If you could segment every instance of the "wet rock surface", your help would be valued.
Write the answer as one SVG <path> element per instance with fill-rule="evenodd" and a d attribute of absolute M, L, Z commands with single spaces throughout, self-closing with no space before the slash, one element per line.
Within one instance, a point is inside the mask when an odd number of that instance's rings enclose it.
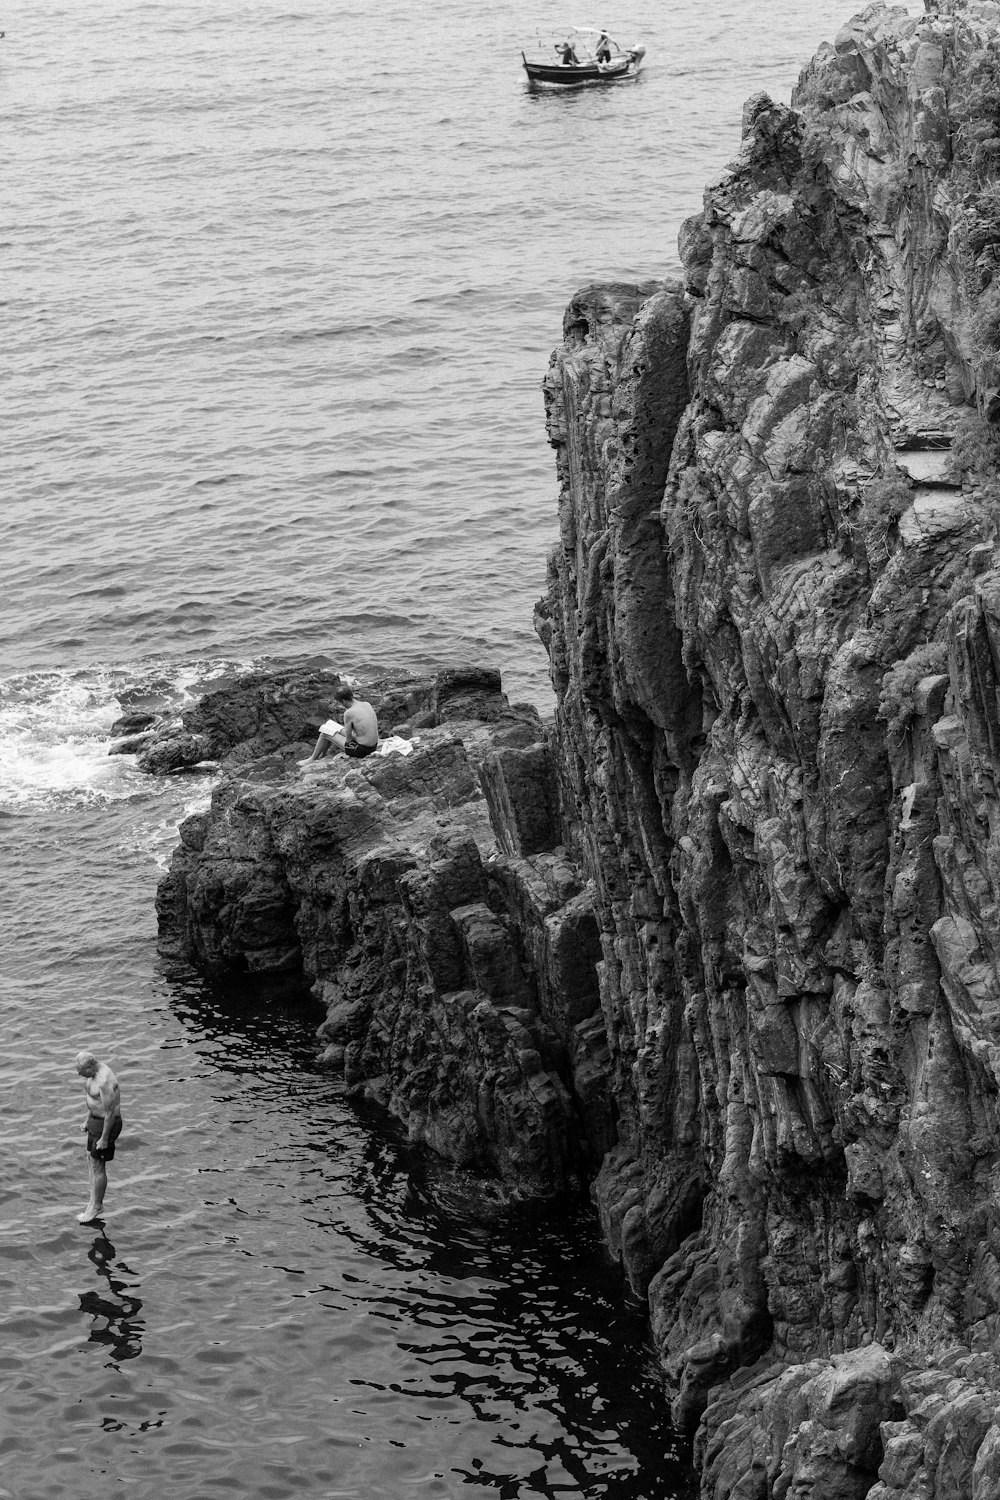
<path fill-rule="evenodd" d="M 871 4 L 805 70 L 789 110 L 760 95 L 746 105 L 741 150 L 682 233 L 683 280 L 587 287 L 572 300 L 544 390 L 560 485 L 559 535 L 536 620 L 557 695 L 554 722 L 514 708 L 475 671 L 391 690 L 379 713 L 415 739 L 412 756 L 294 771 L 336 681 L 252 685 L 249 705 L 214 704 L 145 742 L 149 769 L 223 759 L 211 813 L 189 821 L 159 899 L 162 940 L 206 968 L 301 973 L 327 1008 L 320 1038 L 326 1064 L 405 1121 L 412 1138 L 525 1194 L 590 1183 L 608 1245 L 649 1314 L 679 1424 L 696 1431 L 704 1494 L 718 1500 L 992 1497 L 1000 1493 L 1000 1384 L 994 1359 L 1000 1325 L 1000 861 L 997 857 L 1000 672 L 1000 567 L 996 435 L 1000 358 L 987 322 L 1000 239 L 986 224 L 981 113 L 1000 4 L 942 0 L 925 16 Z"/>

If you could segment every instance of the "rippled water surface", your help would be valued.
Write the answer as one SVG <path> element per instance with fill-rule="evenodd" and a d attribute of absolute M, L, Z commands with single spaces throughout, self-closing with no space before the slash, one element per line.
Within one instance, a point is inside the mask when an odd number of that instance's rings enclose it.
<path fill-rule="evenodd" d="M 516 691 L 544 695 L 545 666 L 530 625 L 554 528 L 552 459 L 545 442 L 540 384 L 569 296 L 589 279 L 660 276 L 675 266 L 677 229 L 737 147 L 742 100 L 761 87 L 786 100 L 800 65 L 851 11 L 832 0 L 659 0 L 612 7 L 612 30 L 647 45 L 647 66 L 635 82 L 555 94 L 526 88 L 518 52 L 567 14 L 556 0 L 345 5 L 309 0 L 286 6 L 251 0 L 102 0 L 22 3 L 4 6 L 0 67 L 4 333 L 1 549 L 7 563 L 0 666 L 53 666 L 192 650 L 240 655 L 324 650 L 357 666 L 468 657 L 494 660 Z"/>
<path fill-rule="evenodd" d="M 530 624 L 557 518 L 539 386 L 570 295 L 590 279 L 659 276 L 674 270 L 677 228 L 737 148 L 742 100 L 761 87 L 786 100 L 800 65 L 851 11 L 831 0 L 642 0 L 587 18 L 546 0 L 362 6 L 222 0 L 16 0 L 0 13 L 0 303 L 2 314 L 0 485 L 0 989 L 7 1139 L 0 1193 L 0 1500 L 205 1497 L 606 1496 L 611 1500 L 669 1500 L 689 1494 L 641 1311 L 628 1306 L 583 1204 L 476 1220 L 459 1185 L 408 1152 L 385 1121 L 360 1114 L 314 1066 L 314 1013 L 300 1005 L 159 970 L 152 896 L 181 818 L 208 798 L 207 778 L 153 781 L 106 752 L 108 728 L 123 707 L 179 705 L 221 665 L 319 653 L 355 673 L 470 659 L 500 666 L 510 694 L 548 705 L 546 665 Z M 535 31 L 595 19 L 648 50 L 636 82 L 557 95 L 526 88 L 518 52 Z M 125 1121 L 102 1228 L 76 1224 L 87 1191 L 80 1088 L 71 1059 L 88 1045 L 121 1076 Z"/>
<path fill-rule="evenodd" d="M 82 1029 L 101 1030 L 104 1006 L 85 1001 L 54 1011 L 43 1043 L 29 1018 L 46 978 L 32 974 L 13 990 L 23 1021 L 8 1040 L 14 1065 L 30 1082 L 36 1130 L 20 1144 L 15 1184 L 6 1194 L 0 1291 L 4 1307 L 0 1374 L 5 1390 L 0 1493 L 20 1497 L 97 1495 L 107 1474 L 140 1495 L 367 1496 L 454 1495 L 471 1485 L 511 1495 L 577 1493 L 668 1496 L 687 1476 L 668 1460 L 673 1445 L 651 1359 L 641 1354 L 640 1319 L 625 1309 L 583 1211 L 503 1214 L 485 1226 L 473 1220 L 447 1182 L 432 1183 L 378 1120 L 364 1119 L 344 1101 L 339 1085 L 312 1071 L 313 1037 L 300 1012 L 143 977 L 151 935 L 133 930 L 133 972 L 110 972 L 97 937 L 88 956 L 95 985 L 119 1007 L 114 1045 L 127 1127 L 110 1173 L 109 1212 L 102 1226 L 79 1227 L 69 1211 L 85 1196 L 79 1101 L 65 1064 Z"/>

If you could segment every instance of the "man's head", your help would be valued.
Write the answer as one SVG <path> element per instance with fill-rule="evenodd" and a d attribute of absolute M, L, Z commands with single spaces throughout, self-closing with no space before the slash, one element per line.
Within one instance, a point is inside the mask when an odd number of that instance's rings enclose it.
<path fill-rule="evenodd" d="M 94 1076 L 98 1070 L 98 1061 L 90 1051 L 80 1051 L 75 1060 L 76 1071 L 82 1076 L 89 1077 Z"/>
<path fill-rule="evenodd" d="M 353 692 L 350 686 L 345 684 L 338 687 L 335 693 L 335 697 L 336 701 L 348 707 L 353 702 L 354 696 Z"/>

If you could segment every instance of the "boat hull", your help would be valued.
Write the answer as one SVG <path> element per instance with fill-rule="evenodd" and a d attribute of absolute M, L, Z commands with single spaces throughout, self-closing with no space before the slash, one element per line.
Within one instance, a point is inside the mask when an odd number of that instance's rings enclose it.
<path fill-rule="evenodd" d="M 576 64 L 539 63 L 528 60 L 521 55 L 528 78 L 533 82 L 564 86 L 590 82 L 607 81 L 633 75 L 637 67 L 637 60 L 632 54 L 614 59 L 611 63 L 600 66 L 596 63 Z"/>

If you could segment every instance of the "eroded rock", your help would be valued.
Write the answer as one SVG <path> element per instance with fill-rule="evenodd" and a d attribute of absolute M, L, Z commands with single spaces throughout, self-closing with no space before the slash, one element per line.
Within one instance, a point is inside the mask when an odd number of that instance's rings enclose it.
<path fill-rule="evenodd" d="M 858 1446 L 837 1403 L 824 1407 L 827 1377 L 884 1340 L 892 1376 L 870 1399 L 885 1421 L 902 1420 L 908 1372 L 928 1368 L 958 1335 L 973 1349 L 996 1334 L 992 1252 L 1000 1155 L 997 954 L 996 771 L 1000 737 L 992 449 L 959 474 L 947 447 L 995 405 L 995 376 L 968 335 L 994 262 L 969 270 L 984 243 L 957 124 L 999 12 L 955 0 L 934 19 L 870 5 L 805 70 L 792 110 L 759 96 L 746 107 L 741 151 L 682 234 L 683 286 L 589 288 L 571 305 L 564 344 L 546 378 L 546 410 L 560 478 L 560 534 L 537 619 L 557 694 L 555 749 L 569 844 L 592 881 L 603 947 L 600 987 L 619 1137 L 595 1184 L 606 1235 L 635 1287 L 647 1288 L 656 1342 L 676 1392 L 675 1419 L 714 1433 L 724 1389 L 740 1462 L 713 1451 L 710 1494 L 860 1496 L 873 1488 L 884 1454 L 878 1421 Z M 992 1448 L 979 1421 L 943 1467 L 907 1428 L 893 1452 L 918 1475 L 920 1496 L 971 1493 L 980 1448 L 989 1473 Z M 776 1407 L 793 1396 L 803 1409 L 775 1447 Z M 652 1204 L 666 1183 L 675 1211 L 651 1238 Z M 670 469 L 628 459 L 670 441 Z M 637 579 L 650 608 L 637 614 L 627 593 Z"/>
<path fill-rule="evenodd" d="M 157 893 L 161 948 L 183 955 L 207 972 L 300 973 L 328 1010 L 319 1035 L 325 1064 L 342 1071 L 350 1089 L 382 1103 L 403 1120 L 410 1136 L 458 1164 L 490 1172 L 514 1195 L 559 1193 L 585 1179 L 613 1138 L 606 1082 L 594 1065 L 606 1055 L 595 970 L 601 944 L 586 883 L 555 845 L 554 779 L 542 724 L 533 708 L 510 709 L 495 673 L 446 673 L 420 695 L 412 685 L 400 706 L 412 716 L 444 720 L 414 733 L 412 753 L 353 761 L 333 756 L 304 772 L 280 755 L 249 760 L 243 747 L 231 752 L 208 813 L 186 820 L 169 874 Z M 503 775 L 507 791 L 491 804 L 483 792 Z M 219 723 L 225 708 L 221 701 L 199 718 Z M 249 721 L 250 743 L 260 747 L 260 730 Z M 294 730 L 299 708 L 285 719 Z"/>

